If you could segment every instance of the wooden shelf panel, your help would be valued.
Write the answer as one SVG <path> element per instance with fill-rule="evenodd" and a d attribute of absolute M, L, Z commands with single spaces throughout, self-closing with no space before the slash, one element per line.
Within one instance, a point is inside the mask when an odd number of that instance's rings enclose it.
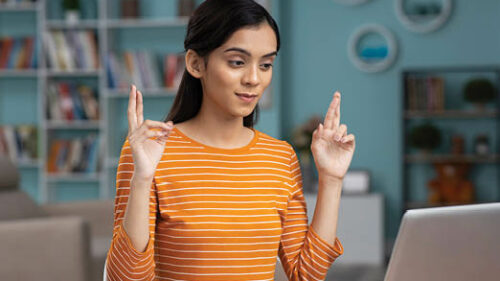
<path fill-rule="evenodd" d="M 158 19 L 117 19 L 107 20 L 106 24 L 107 28 L 113 29 L 134 28 L 139 28 L 154 27 L 158 28 L 165 27 L 182 27 L 187 25 L 189 18 L 187 17 L 172 17 L 174 18 Z"/>
<path fill-rule="evenodd" d="M 410 209 L 430 208 L 439 207 L 459 206 L 475 204 L 493 203 L 499 201 L 480 201 L 466 204 L 448 203 L 435 204 L 426 202 L 418 202 L 414 201 L 416 202 L 406 202 L 405 205 L 405 210 Z"/>
<path fill-rule="evenodd" d="M 47 128 L 50 129 L 65 129 L 80 130 L 95 129 L 99 129 L 102 124 L 100 121 L 88 120 L 48 120 L 47 123 Z"/>
<path fill-rule="evenodd" d="M 482 155 L 475 155 L 471 154 L 467 155 L 458 155 L 442 154 L 420 155 L 416 155 L 407 154 L 405 157 L 405 162 L 410 163 L 431 163 L 448 162 L 471 163 L 500 163 L 500 154 L 493 154 L 481 156 Z"/>
<path fill-rule="evenodd" d="M 404 117 L 407 119 L 420 118 L 448 118 L 452 119 L 481 118 L 497 118 L 500 116 L 498 110 L 488 110 L 484 111 L 470 110 L 455 110 L 433 111 L 435 112 L 429 111 L 416 111 L 412 110 L 412 111 L 407 110 Z"/>
<path fill-rule="evenodd" d="M 57 182 L 88 182 L 99 181 L 101 176 L 100 173 L 80 173 L 76 172 L 74 173 L 48 173 L 47 176 L 47 181 L 52 183 Z"/>

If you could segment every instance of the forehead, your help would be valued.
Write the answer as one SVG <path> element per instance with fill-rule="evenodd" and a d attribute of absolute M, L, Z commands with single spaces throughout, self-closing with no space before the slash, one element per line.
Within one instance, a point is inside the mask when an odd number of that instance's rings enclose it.
<path fill-rule="evenodd" d="M 270 53 L 276 51 L 277 47 L 277 41 L 275 32 L 267 22 L 265 22 L 257 26 L 253 26 L 245 27 L 239 29 L 232 34 L 228 39 L 219 49 L 223 53 L 227 48 L 236 47 L 244 49 L 250 52 L 254 56 L 258 56 Z"/>

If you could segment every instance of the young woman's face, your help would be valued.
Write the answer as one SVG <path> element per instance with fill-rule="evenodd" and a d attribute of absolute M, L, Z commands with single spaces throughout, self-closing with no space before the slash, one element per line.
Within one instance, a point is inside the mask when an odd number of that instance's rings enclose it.
<path fill-rule="evenodd" d="M 272 65 L 276 56 L 277 42 L 276 36 L 274 30 L 265 22 L 256 27 L 248 27 L 242 28 L 233 33 L 227 41 L 221 46 L 210 53 L 206 70 L 201 78 L 204 92 L 203 102 L 209 102 L 209 104 L 216 106 L 216 110 L 221 111 L 231 116 L 230 118 L 248 116 L 253 111 L 264 91 L 270 85 L 272 78 Z"/>

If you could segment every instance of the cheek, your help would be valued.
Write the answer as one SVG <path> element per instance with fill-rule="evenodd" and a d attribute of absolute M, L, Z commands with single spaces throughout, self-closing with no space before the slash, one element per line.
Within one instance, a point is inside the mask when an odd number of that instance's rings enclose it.
<path fill-rule="evenodd" d="M 208 80 L 210 81 L 214 91 L 219 92 L 229 90 L 233 91 L 234 86 L 237 84 L 240 78 L 240 74 L 237 71 L 222 65 L 218 67 L 211 70 L 214 70 L 210 72 L 210 76 Z"/>
<path fill-rule="evenodd" d="M 263 78 L 266 89 L 270 84 L 272 80 L 272 70 L 273 69 L 269 70 L 263 74 Z"/>

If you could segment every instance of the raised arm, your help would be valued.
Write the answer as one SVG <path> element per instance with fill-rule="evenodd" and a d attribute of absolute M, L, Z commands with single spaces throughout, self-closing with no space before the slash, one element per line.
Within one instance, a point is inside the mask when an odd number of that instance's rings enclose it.
<path fill-rule="evenodd" d="M 128 112 L 129 131 L 121 150 L 116 179 L 116 189 L 113 238 L 108 254 L 106 267 L 108 280 L 152 280 L 154 276 L 154 239 L 156 223 L 157 207 L 158 202 L 154 177 L 155 171 L 163 152 L 166 140 L 172 128 L 171 122 L 166 123 L 148 120 L 143 121 L 143 105 L 142 94 L 132 85 L 129 99 Z"/>

